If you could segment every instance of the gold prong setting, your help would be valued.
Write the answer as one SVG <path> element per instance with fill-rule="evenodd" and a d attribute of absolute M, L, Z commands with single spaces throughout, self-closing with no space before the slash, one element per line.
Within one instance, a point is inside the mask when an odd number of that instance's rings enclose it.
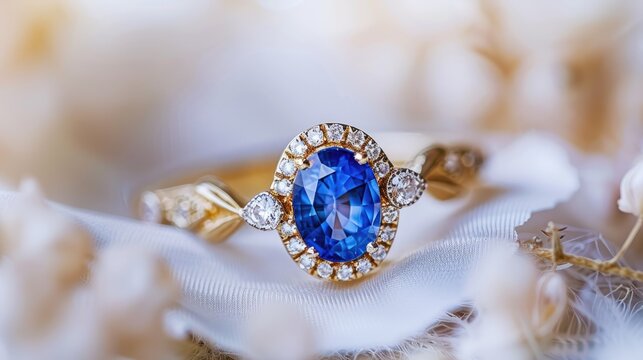
<path fill-rule="evenodd" d="M 395 168 L 374 139 L 361 130 L 347 125 L 335 123 L 327 123 L 314 126 L 299 134 L 291 141 L 281 157 L 269 192 L 281 205 L 283 213 L 276 228 L 288 253 L 301 269 L 311 275 L 321 279 L 342 282 L 358 279 L 375 271 L 386 257 L 395 239 L 399 218 L 399 206 L 389 200 L 387 189 L 388 181 Z M 367 245 L 366 251 L 360 256 L 350 261 L 342 262 L 334 262 L 322 258 L 313 246 L 307 244 L 298 231 L 294 218 L 293 205 L 293 188 L 298 172 L 309 167 L 308 157 L 317 152 L 330 147 L 338 147 L 354 152 L 357 163 L 369 165 L 374 173 L 379 189 L 381 203 L 380 212 L 380 224 L 376 239 Z"/>

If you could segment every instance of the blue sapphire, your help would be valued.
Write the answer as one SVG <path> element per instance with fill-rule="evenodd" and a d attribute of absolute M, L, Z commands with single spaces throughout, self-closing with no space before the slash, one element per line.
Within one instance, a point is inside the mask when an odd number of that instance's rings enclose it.
<path fill-rule="evenodd" d="M 354 152 L 339 147 L 331 147 L 319 151 L 309 157 L 310 167 L 299 171 L 294 183 L 293 198 L 292 203 L 296 225 L 305 243 L 315 248 L 322 259 L 335 262 L 344 262 L 353 260 L 363 255 L 369 243 L 375 240 L 380 226 L 381 200 L 378 184 L 372 169 L 368 164 L 359 164 L 354 157 Z"/>

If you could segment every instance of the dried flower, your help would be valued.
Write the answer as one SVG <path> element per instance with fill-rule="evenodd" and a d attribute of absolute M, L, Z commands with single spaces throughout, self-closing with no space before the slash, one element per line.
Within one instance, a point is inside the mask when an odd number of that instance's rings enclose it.
<path fill-rule="evenodd" d="M 619 209 L 624 212 L 632 214 L 639 217 L 643 215 L 643 161 L 640 161 L 626 173 L 621 182 L 620 191 L 621 193 L 618 202 Z"/>

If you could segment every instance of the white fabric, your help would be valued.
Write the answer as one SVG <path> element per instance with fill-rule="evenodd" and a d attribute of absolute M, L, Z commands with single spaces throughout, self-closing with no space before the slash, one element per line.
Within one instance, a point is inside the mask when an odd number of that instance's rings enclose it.
<path fill-rule="evenodd" d="M 307 318 L 316 336 L 319 351 L 327 352 L 391 346 L 421 332 L 443 314 L 466 299 L 465 286 L 468 272 L 492 241 L 513 241 L 516 237 L 514 228 L 527 220 L 532 212 L 550 207 L 570 196 L 578 187 L 577 174 L 568 162 L 565 152 L 556 142 L 536 135 L 528 135 L 492 156 L 485 166 L 482 184 L 470 198 L 440 203 L 425 196 L 416 206 L 402 210 L 399 232 L 386 264 L 376 275 L 354 284 L 336 284 L 319 281 L 301 271 L 284 250 L 276 233 L 257 231 L 246 226 L 224 244 L 211 245 L 187 233 L 163 226 L 150 225 L 123 218 L 63 208 L 89 229 L 101 248 L 117 244 L 137 244 L 155 249 L 166 258 L 183 287 L 185 294 L 181 310 L 172 316 L 174 331 L 189 330 L 227 350 L 240 351 L 244 348 L 244 327 L 249 317 L 276 302 L 287 304 Z M 5 193 L 0 196 L 3 211 L 10 211 L 14 195 Z"/>

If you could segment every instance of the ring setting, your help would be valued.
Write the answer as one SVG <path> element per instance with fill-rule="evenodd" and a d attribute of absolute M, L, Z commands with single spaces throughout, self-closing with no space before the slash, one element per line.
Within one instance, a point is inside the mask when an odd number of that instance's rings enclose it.
<path fill-rule="evenodd" d="M 263 230 L 277 230 L 289 255 L 307 273 L 323 279 L 339 281 L 348 281 L 362 277 L 377 268 L 385 258 L 394 241 L 397 230 L 400 208 L 411 205 L 418 200 L 426 188 L 426 183 L 419 173 L 409 169 L 395 167 L 374 139 L 361 130 L 344 124 L 330 123 L 315 126 L 297 135 L 289 144 L 279 160 L 271 188 L 253 197 L 241 211 L 242 218 L 253 227 Z"/>
<path fill-rule="evenodd" d="M 408 168 L 395 166 L 374 138 L 358 128 L 339 123 L 325 123 L 314 126 L 299 134 L 290 141 L 278 161 L 274 173 L 270 167 L 240 167 L 226 180 L 248 186 L 257 182 L 246 180 L 263 178 L 263 169 L 271 172 L 272 182 L 268 190 L 254 187 L 246 194 L 257 194 L 246 203 L 219 178 L 211 177 L 202 178 L 197 182 L 144 192 L 139 199 L 139 214 L 146 221 L 170 225 L 190 231 L 212 242 L 220 242 L 229 237 L 244 222 L 255 228 L 266 231 L 276 230 L 286 251 L 299 268 L 320 279 L 343 282 L 361 278 L 377 269 L 386 258 L 396 237 L 401 209 L 417 202 L 425 192 L 440 200 L 448 200 L 464 194 L 469 184 L 474 180 L 483 161 L 480 151 L 467 146 L 451 146 L 433 145 L 424 149 L 407 163 Z"/>

